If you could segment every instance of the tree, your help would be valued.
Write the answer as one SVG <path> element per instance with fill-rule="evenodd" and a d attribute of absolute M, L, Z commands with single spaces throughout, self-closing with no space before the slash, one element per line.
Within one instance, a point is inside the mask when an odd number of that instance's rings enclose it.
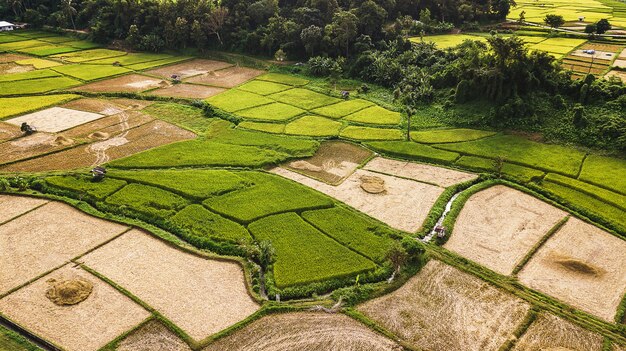
<path fill-rule="evenodd" d="M 138 47 L 140 43 L 141 39 L 139 35 L 139 31 L 137 25 L 134 25 L 134 24 L 129 27 L 128 34 L 125 40 L 127 45 L 132 48 L 134 49 Z"/>
<path fill-rule="evenodd" d="M 600 19 L 596 24 L 596 33 L 599 34 L 603 34 L 610 30 L 611 30 L 612 26 L 608 20 L 606 19 Z"/>
<path fill-rule="evenodd" d="M 206 36 L 202 28 L 202 26 L 198 20 L 194 20 L 191 27 L 191 38 L 195 44 L 196 48 L 198 48 L 202 53 L 206 47 Z"/>
<path fill-rule="evenodd" d="M 219 6 L 213 9 L 210 13 L 206 15 L 206 27 L 209 34 L 213 34 L 217 36 L 220 45 L 223 45 L 222 39 L 220 33 L 220 31 L 223 27 L 226 20 L 228 16 L 228 8 Z"/>
<path fill-rule="evenodd" d="M 597 31 L 597 24 L 589 24 L 585 26 L 585 30 L 584 31 L 591 36 L 593 36 Z"/>
<path fill-rule="evenodd" d="M 386 257 L 391 263 L 394 270 L 394 274 L 397 274 L 405 263 L 406 263 L 408 259 L 408 255 L 406 251 L 403 246 L 399 243 L 394 241 L 394 242 L 391 246 L 387 252 Z"/>
<path fill-rule="evenodd" d="M 352 12 L 346 11 L 338 11 L 333 17 L 332 23 L 327 26 L 327 31 L 337 46 L 344 46 L 346 54 L 346 57 L 349 57 L 349 52 L 350 42 L 355 39 L 357 33 L 357 27 L 358 19 Z"/>
<path fill-rule="evenodd" d="M 190 29 L 189 31 L 188 21 L 183 17 L 177 17 L 174 26 L 173 39 L 173 43 L 175 47 L 186 48 L 189 37 Z"/>
<path fill-rule="evenodd" d="M 554 14 L 549 14 L 545 16 L 544 21 L 544 22 L 552 28 L 555 29 L 561 26 L 565 23 L 563 16 Z"/>
<path fill-rule="evenodd" d="M 304 45 L 306 51 L 310 56 L 314 56 L 316 50 L 319 46 L 321 42 L 323 35 L 322 28 L 312 25 L 311 26 L 304 28 L 300 34 L 300 38 Z"/>
<path fill-rule="evenodd" d="M 356 12 L 359 22 L 359 27 L 364 35 L 376 36 L 380 33 L 387 17 L 387 11 L 373 1 L 371 0 L 367 0 L 357 8 Z"/>
<path fill-rule="evenodd" d="M 432 22 L 431 14 L 430 10 L 427 8 L 425 8 L 421 10 L 419 14 L 419 21 L 423 23 L 424 25 L 429 26 L 431 25 L 433 21 Z"/>
<path fill-rule="evenodd" d="M 76 26 L 74 21 L 74 17 L 77 13 L 77 11 L 73 6 L 72 0 L 62 0 L 61 3 L 63 11 L 66 17 L 69 19 L 72 24 L 74 30 L 76 30 Z"/>
<path fill-rule="evenodd" d="M 521 25 L 524 24 L 525 20 L 525 15 L 526 13 L 523 9 L 519 15 L 518 23 Z"/>

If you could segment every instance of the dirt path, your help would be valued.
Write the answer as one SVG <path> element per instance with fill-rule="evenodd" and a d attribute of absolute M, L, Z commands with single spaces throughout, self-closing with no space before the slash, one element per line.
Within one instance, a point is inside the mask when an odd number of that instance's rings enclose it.
<path fill-rule="evenodd" d="M 129 131 L 128 115 L 125 111 L 119 115 L 120 122 L 120 126 L 123 132 L 113 138 L 91 144 L 87 147 L 86 151 L 91 154 L 94 154 L 96 158 L 94 162 L 91 166 L 92 167 L 100 165 L 109 161 L 111 156 L 107 155 L 107 150 L 111 148 L 123 145 L 129 142 L 129 141 L 126 137 Z"/>

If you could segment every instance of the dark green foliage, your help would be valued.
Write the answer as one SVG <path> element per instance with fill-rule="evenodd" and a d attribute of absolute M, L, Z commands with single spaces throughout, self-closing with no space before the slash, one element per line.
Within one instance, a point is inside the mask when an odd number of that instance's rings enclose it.
<path fill-rule="evenodd" d="M 353 211 L 340 207 L 304 212 L 301 216 L 315 227 L 339 242 L 376 262 L 384 262 L 386 253 L 393 241 L 391 238 L 394 234 L 392 230 L 364 216 Z"/>
<path fill-rule="evenodd" d="M 458 84 L 456 88 L 455 97 L 455 101 L 458 103 L 462 103 L 467 102 L 471 94 L 471 86 L 468 80 L 461 80 Z"/>
<path fill-rule="evenodd" d="M 253 236 L 258 240 L 269 240 L 272 244 L 276 251 L 276 262 L 274 266 L 274 277 L 277 287 L 281 288 L 315 282 L 331 278 L 338 278 L 346 276 L 351 276 L 377 268 L 373 262 L 341 245 L 320 232 L 307 223 L 294 213 L 287 213 L 268 217 L 252 223 L 249 228 Z"/>
<path fill-rule="evenodd" d="M 65 190 L 68 190 L 76 193 L 78 197 L 87 196 L 96 200 L 100 200 L 120 189 L 127 184 L 122 180 L 113 179 L 106 177 L 101 181 L 97 182 L 93 182 L 90 176 L 77 175 L 75 176 L 55 176 L 45 178 L 45 182 L 50 186 Z"/>
<path fill-rule="evenodd" d="M 251 238 L 247 230 L 242 226 L 236 223 L 211 212 L 200 205 L 194 204 L 186 207 L 169 219 L 170 224 L 180 230 L 186 231 L 189 235 L 201 238 L 206 238 L 230 241 L 236 243 L 243 241 L 250 240 Z"/>
<path fill-rule="evenodd" d="M 105 202 L 110 205 L 117 206 L 119 212 L 126 213 L 133 215 L 137 214 L 141 217 L 154 218 L 160 219 L 170 217 L 188 204 L 187 200 L 173 193 L 154 187 L 138 184 L 129 184 L 114 194 L 106 198 Z"/>
<path fill-rule="evenodd" d="M 332 207 L 333 201 L 328 197 L 299 184 L 275 175 L 259 172 L 243 172 L 239 175 L 255 184 L 250 187 L 220 196 L 210 198 L 204 201 L 204 205 L 216 212 L 243 223 L 248 223 L 256 219 L 272 214 L 293 211 L 298 211 Z"/>

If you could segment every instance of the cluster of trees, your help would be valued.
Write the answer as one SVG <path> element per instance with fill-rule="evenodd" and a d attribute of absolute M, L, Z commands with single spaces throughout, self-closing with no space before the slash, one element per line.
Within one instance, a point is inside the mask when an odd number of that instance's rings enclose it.
<path fill-rule="evenodd" d="M 179 49 L 189 47 L 196 47 L 201 50 L 209 48 L 219 48 L 257 54 L 273 54 L 281 48 L 291 60 L 320 54 L 350 56 L 350 50 L 358 39 L 365 37 L 374 42 L 393 39 L 402 36 L 450 29 L 455 25 L 479 21 L 502 20 L 508 13 L 513 0 L 300 0 L 289 2 L 274 0 L 180 0 L 174 1 L 144 0 L 0 0 L 0 17 L 29 23 L 35 27 L 46 25 L 57 27 L 89 30 L 95 41 L 128 40 L 129 44 L 140 49 L 159 50 L 165 48 Z"/>

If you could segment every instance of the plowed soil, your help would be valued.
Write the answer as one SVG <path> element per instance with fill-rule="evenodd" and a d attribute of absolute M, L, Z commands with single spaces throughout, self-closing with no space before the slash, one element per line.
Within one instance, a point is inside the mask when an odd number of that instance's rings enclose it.
<path fill-rule="evenodd" d="M 365 169 L 378 172 L 406 178 L 413 179 L 417 181 L 435 184 L 439 186 L 446 187 L 474 179 L 478 176 L 474 174 L 468 173 L 440 167 L 433 166 L 425 164 L 387 159 L 381 157 L 377 157 L 366 164 Z"/>
<path fill-rule="evenodd" d="M 199 85 L 193 84 L 188 84 L 182 83 L 178 84 L 148 92 L 147 94 L 151 95 L 182 98 L 203 99 L 213 96 L 225 91 L 225 89 L 213 87 Z"/>
<path fill-rule="evenodd" d="M 119 77 L 87 84 L 77 88 L 71 89 L 76 91 L 99 92 L 140 92 L 169 85 L 169 83 L 161 79 L 154 78 L 136 74 L 132 74 Z"/>
<path fill-rule="evenodd" d="M 171 79 L 172 75 L 177 75 L 182 79 L 226 68 L 233 65 L 225 62 L 201 59 L 197 59 L 179 64 L 170 65 L 145 72 L 150 75 L 154 75 L 166 79 Z"/>

